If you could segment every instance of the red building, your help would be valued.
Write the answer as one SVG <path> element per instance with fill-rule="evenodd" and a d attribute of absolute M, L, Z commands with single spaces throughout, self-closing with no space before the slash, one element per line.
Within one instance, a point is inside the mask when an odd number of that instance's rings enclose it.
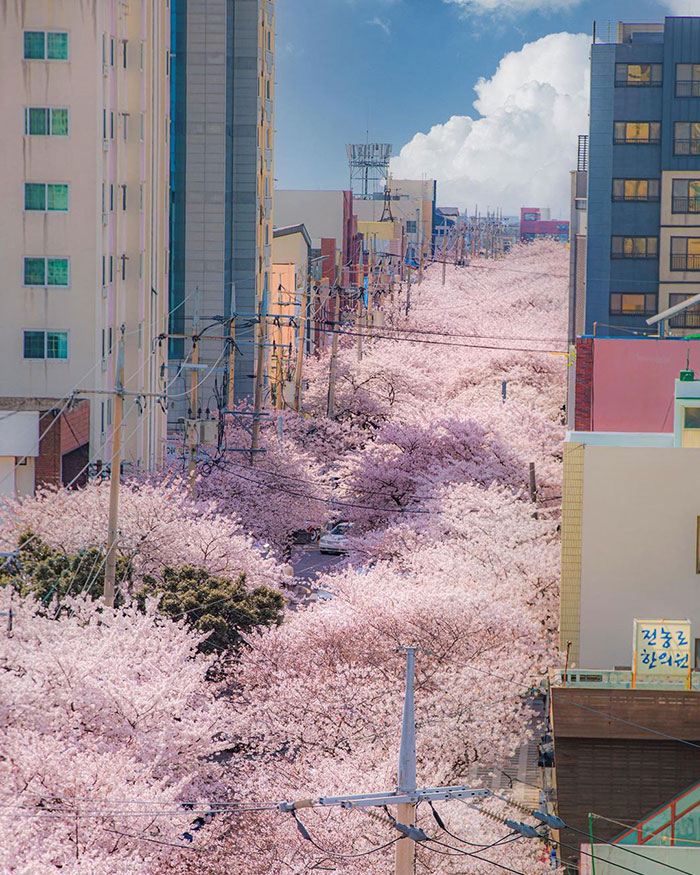
<path fill-rule="evenodd" d="M 520 242 L 529 242 L 539 238 L 552 238 L 562 242 L 569 242 L 569 221 L 563 220 L 550 220 L 549 211 L 534 207 L 522 207 L 521 211 L 520 226 Z"/>

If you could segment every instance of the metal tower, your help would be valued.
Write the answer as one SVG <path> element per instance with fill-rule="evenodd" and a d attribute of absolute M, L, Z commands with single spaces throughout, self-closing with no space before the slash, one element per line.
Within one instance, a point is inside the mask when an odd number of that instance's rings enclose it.
<path fill-rule="evenodd" d="M 355 197 L 363 199 L 373 199 L 376 193 L 381 191 L 388 178 L 389 170 L 389 161 L 392 151 L 392 144 L 384 143 L 366 143 L 362 144 L 348 144 L 346 148 L 350 172 L 350 185 Z"/>

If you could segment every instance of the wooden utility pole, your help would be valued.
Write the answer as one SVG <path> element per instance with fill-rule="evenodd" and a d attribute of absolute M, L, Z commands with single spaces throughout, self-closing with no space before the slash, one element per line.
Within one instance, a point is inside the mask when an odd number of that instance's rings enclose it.
<path fill-rule="evenodd" d="M 254 407 L 251 434 L 251 444 L 250 463 L 254 464 L 255 454 L 259 450 L 260 436 L 260 417 L 262 410 L 262 400 L 264 384 L 265 322 L 262 312 L 262 301 L 258 307 L 257 335 L 255 380 L 254 385 Z"/>
<path fill-rule="evenodd" d="M 118 538 L 118 523 L 121 453 L 123 418 L 124 386 L 124 326 L 122 326 L 118 350 L 117 365 L 115 380 L 114 411 L 112 434 L 112 445 L 110 475 L 110 486 L 108 532 L 106 548 L 104 590 L 104 602 L 107 607 L 113 608 L 115 602 L 116 550 Z"/>
<path fill-rule="evenodd" d="M 308 282 L 302 293 L 299 328 L 297 338 L 297 352 L 295 374 L 294 409 L 297 413 L 301 410 L 302 383 L 303 375 L 304 350 L 308 295 Z"/>
<path fill-rule="evenodd" d="M 337 289 L 335 293 L 334 321 L 334 325 L 332 337 L 332 347 L 329 371 L 329 381 L 327 403 L 327 415 L 329 419 L 335 419 L 335 389 L 337 360 L 339 337 L 339 298 Z"/>
<path fill-rule="evenodd" d="M 443 239 L 442 266 L 442 286 L 445 286 L 446 282 L 446 275 L 447 253 L 447 227 L 445 227 L 445 235 Z"/>

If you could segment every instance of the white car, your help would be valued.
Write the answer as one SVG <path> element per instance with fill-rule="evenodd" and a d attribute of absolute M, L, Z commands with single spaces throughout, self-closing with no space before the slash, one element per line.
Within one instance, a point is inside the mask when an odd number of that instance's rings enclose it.
<path fill-rule="evenodd" d="M 347 552 L 348 540 L 348 536 L 349 532 L 352 527 L 352 523 L 348 522 L 340 522 L 330 527 L 319 539 L 319 552 L 326 554 L 342 554 Z"/>

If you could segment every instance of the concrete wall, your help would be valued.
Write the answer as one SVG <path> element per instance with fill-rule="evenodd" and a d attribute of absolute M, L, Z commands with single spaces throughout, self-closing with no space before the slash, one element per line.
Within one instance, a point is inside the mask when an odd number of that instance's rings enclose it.
<path fill-rule="evenodd" d="M 623 867 L 634 870 L 638 875 L 668 875 L 674 868 L 683 872 L 692 873 L 700 872 L 700 848 L 655 846 L 649 845 L 630 845 L 628 850 L 603 844 L 594 844 L 592 851 L 590 845 L 582 845 L 582 849 L 589 855 L 582 854 L 579 864 L 580 875 L 593 875 L 595 865 L 595 875 L 617 875 L 624 871 Z M 640 856 L 635 856 L 631 851 Z"/>
<path fill-rule="evenodd" d="M 696 543 L 700 492 L 700 449 L 581 446 L 583 461 L 583 497 L 581 535 L 580 607 L 580 667 L 609 668 L 631 664 L 633 619 L 637 617 L 689 618 L 696 636 L 700 637 L 700 600 L 697 596 L 700 577 L 697 573 Z M 572 579 L 563 581 L 562 604 L 568 604 L 576 581 Z M 565 486 L 565 504 L 570 488 L 577 490 L 578 484 L 567 482 Z"/>
<path fill-rule="evenodd" d="M 320 248 L 322 237 L 333 237 L 339 244 L 343 239 L 343 192 L 330 190 L 297 190 L 275 189 L 275 226 L 281 227 L 303 223 L 306 227 L 312 241 L 312 246 L 316 249 Z"/>

